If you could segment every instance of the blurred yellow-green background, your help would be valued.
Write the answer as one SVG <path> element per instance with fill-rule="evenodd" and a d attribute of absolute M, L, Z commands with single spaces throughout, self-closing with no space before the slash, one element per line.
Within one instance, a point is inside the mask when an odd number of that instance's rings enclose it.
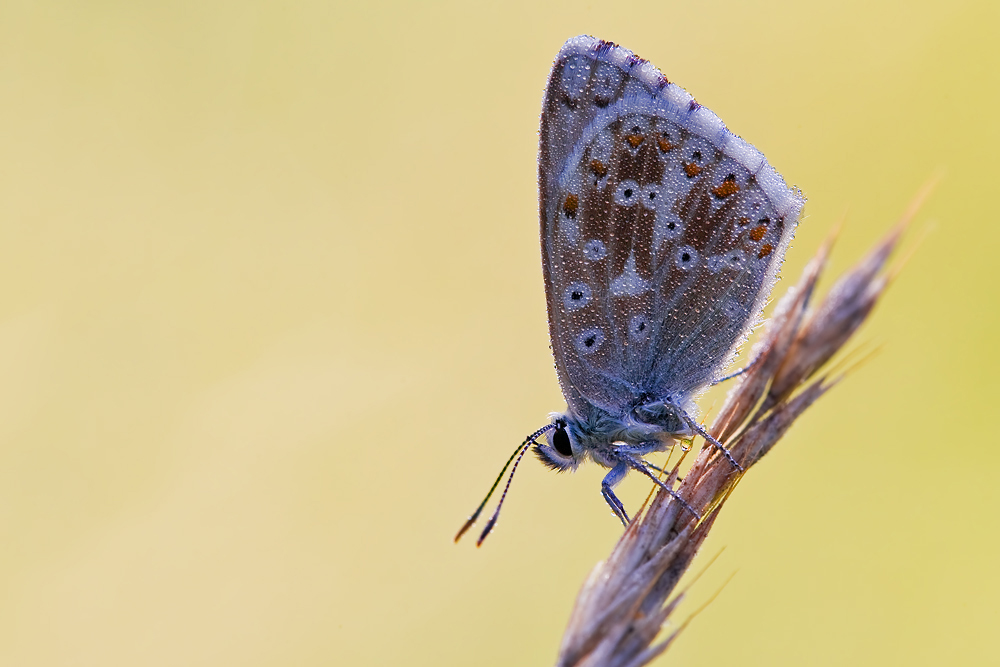
<path fill-rule="evenodd" d="M 565 39 L 584 32 L 618 42 L 649 59 L 763 152 L 810 200 L 784 273 L 793 279 L 837 221 L 847 215 L 830 273 L 848 268 L 897 218 L 923 183 L 941 169 L 946 175 L 917 218 L 907 246 L 916 251 L 854 346 L 881 350 L 803 418 L 776 451 L 739 486 L 694 569 L 724 548 L 677 614 L 686 619 L 735 572 L 735 577 L 670 650 L 662 665 L 997 664 L 1000 455 L 994 426 L 998 389 L 1000 10 L 995 2 L 691 3 L 9 2 L 0 5 L 0 665 L 551 665 L 578 586 L 621 532 L 599 494 L 599 468 L 556 477 L 532 460 L 522 467 L 499 526 L 482 549 L 450 540 L 517 442 L 563 406 L 549 354 L 537 237 L 535 157 L 541 95 L 552 60 Z M 621 496 L 634 509 L 649 485 L 629 478 Z"/>

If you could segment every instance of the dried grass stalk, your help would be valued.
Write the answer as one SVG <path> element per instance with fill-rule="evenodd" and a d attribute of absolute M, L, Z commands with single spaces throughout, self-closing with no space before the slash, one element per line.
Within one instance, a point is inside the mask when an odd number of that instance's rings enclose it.
<path fill-rule="evenodd" d="M 714 447 L 702 447 L 691 469 L 677 488 L 679 495 L 703 515 L 699 521 L 662 488 L 632 521 L 606 561 L 597 564 L 580 591 L 561 644 L 557 664 L 561 667 L 637 667 L 648 663 L 665 650 L 684 626 L 679 627 L 654 644 L 683 595 L 670 596 L 712 527 L 733 488 L 742 476 Z M 846 342 L 869 315 L 888 283 L 884 265 L 929 186 L 910 208 L 902 222 L 832 288 L 819 306 L 810 309 L 810 298 L 827 259 L 832 242 L 825 243 L 803 273 L 801 280 L 780 301 L 761 342 L 755 347 L 755 364 L 737 380 L 709 431 L 724 444 L 747 471 L 775 445 L 794 421 L 842 377 L 813 376 Z M 671 487 L 676 486 L 677 467 L 667 479 Z"/>

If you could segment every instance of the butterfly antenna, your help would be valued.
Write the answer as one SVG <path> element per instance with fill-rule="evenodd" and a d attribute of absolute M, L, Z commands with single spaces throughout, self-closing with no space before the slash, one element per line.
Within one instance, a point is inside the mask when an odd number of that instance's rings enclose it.
<path fill-rule="evenodd" d="M 522 447 L 513 465 L 503 492 L 495 510 L 493 514 L 486 524 L 475 545 L 479 547 L 494 527 L 507 494 L 515 472 L 521 460 L 533 442 L 533 438 L 531 441 L 527 441 Z"/>
<path fill-rule="evenodd" d="M 456 544 L 462 536 L 476 521 L 490 498 L 498 486 L 507 470 L 514 461 L 515 470 L 520 459 L 529 446 L 534 443 L 538 437 L 551 429 L 555 428 L 555 424 L 549 424 L 527 437 L 514 451 L 511 455 L 483 500 L 454 537 Z M 494 527 L 499 509 L 499 504 L 497 509 L 477 543 L 477 547 L 481 543 L 488 533 Z M 500 501 L 501 505 L 510 485 L 509 478 Z M 515 472 L 511 470 L 511 479 Z"/>

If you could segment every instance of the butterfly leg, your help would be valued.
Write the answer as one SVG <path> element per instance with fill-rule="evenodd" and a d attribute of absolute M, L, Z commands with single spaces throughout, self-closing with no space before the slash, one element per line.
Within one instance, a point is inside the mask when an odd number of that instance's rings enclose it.
<path fill-rule="evenodd" d="M 624 478 L 628 471 L 629 467 L 624 461 L 618 463 L 615 467 L 610 470 L 602 481 L 602 495 L 611 508 L 614 513 L 622 522 L 625 527 L 628 527 L 629 518 L 622 503 L 614 493 L 612 489 Z"/>
<path fill-rule="evenodd" d="M 649 462 L 645 462 L 646 466 L 650 469 L 655 471 L 661 474 L 667 474 L 667 470 Z M 676 478 L 678 482 L 682 482 L 684 478 L 678 474 Z"/>
<path fill-rule="evenodd" d="M 753 368 L 754 368 L 764 355 L 759 353 L 752 361 L 742 368 L 728 375 L 713 381 L 710 386 L 715 386 L 744 374 Z"/>
<path fill-rule="evenodd" d="M 707 432 L 696 420 L 692 418 L 683 411 L 679 411 L 681 416 L 694 431 L 708 442 L 720 450 L 732 465 L 734 467 L 741 472 L 744 472 L 744 468 L 735 460 L 730 452 L 726 447 Z"/>
<path fill-rule="evenodd" d="M 669 494 L 686 510 L 700 520 L 702 515 L 682 498 L 679 493 L 650 472 L 648 468 L 657 468 L 640 457 L 632 458 L 631 457 L 625 460 L 631 467 L 648 477 L 655 483 Z"/>

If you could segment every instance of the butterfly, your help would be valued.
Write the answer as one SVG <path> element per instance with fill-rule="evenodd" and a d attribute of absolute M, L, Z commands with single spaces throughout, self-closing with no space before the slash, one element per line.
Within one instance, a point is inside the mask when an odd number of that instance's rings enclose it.
<path fill-rule="evenodd" d="M 644 457 L 697 434 L 719 449 L 736 469 L 740 465 L 696 422 L 694 398 L 720 379 L 759 318 L 796 227 L 805 199 L 770 166 L 760 152 L 727 129 L 721 120 L 648 62 L 616 44 L 583 35 L 567 41 L 555 59 L 543 101 L 538 156 L 542 259 L 550 337 L 557 374 L 568 408 L 519 444 L 482 503 L 455 537 L 456 542 L 475 521 L 513 462 L 511 473 L 497 508 L 478 540 L 479 545 L 494 526 L 517 465 L 530 447 L 551 470 L 574 470 L 586 459 L 610 469 L 602 483 L 602 496 L 625 526 L 630 518 L 612 489 L 633 469 L 664 485 Z"/>

